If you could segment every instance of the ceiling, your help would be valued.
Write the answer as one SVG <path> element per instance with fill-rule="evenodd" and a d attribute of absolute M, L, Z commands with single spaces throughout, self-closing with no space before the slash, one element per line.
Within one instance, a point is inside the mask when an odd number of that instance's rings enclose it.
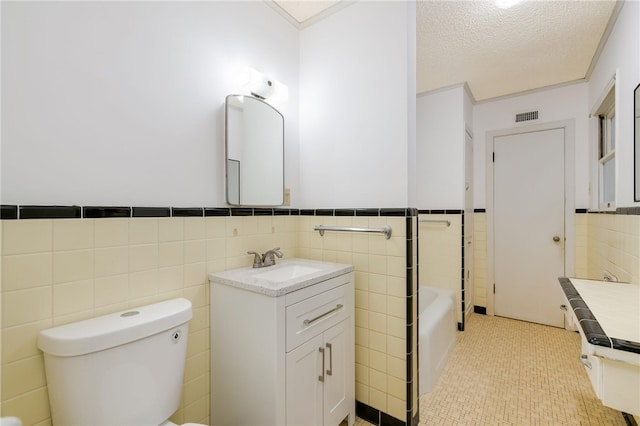
<path fill-rule="evenodd" d="M 416 83 L 418 94 L 446 87 L 467 83 L 476 101 L 489 99 L 588 78 L 592 63 L 616 5 L 616 0 L 558 0 L 552 1 L 526 0 L 508 9 L 499 8 L 490 0 L 464 0 L 452 1 L 418 0 L 417 5 Z M 272 0 L 303 28 L 351 2 L 308 0 Z"/>

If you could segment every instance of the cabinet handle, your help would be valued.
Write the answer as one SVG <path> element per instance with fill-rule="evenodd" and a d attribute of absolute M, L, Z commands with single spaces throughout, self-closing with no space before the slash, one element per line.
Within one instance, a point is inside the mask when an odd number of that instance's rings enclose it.
<path fill-rule="evenodd" d="M 561 304 L 563 305 L 560 305 L 560 309 L 564 311 L 567 311 L 567 308 L 565 304 Z"/>
<path fill-rule="evenodd" d="M 588 357 L 588 355 L 582 354 L 580 356 L 580 360 L 582 364 L 586 367 L 590 369 L 592 369 L 592 367 L 591 363 L 587 361 Z"/>
<path fill-rule="evenodd" d="M 329 351 L 329 369 L 325 371 L 328 376 L 332 376 L 332 344 L 330 343 L 326 343 L 326 346 Z"/>
<path fill-rule="evenodd" d="M 310 319 L 305 319 L 303 322 L 304 325 L 308 325 L 344 307 L 343 306 L 342 304 L 337 304 L 337 306 L 329 311 L 322 314 L 314 318 Z"/>
<path fill-rule="evenodd" d="M 319 351 L 322 355 L 322 375 L 318 376 L 318 380 L 321 382 L 324 382 L 325 366 L 325 353 L 324 348 L 320 347 L 319 350 Z"/>

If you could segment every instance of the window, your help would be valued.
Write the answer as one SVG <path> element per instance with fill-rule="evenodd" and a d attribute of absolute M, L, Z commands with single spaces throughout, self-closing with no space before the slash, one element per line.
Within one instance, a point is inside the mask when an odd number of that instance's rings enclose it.
<path fill-rule="evenodd" d="M 597 178 L 596 185 L 598 189 L 598 208 L 602 210 L 611 210 L 615 209 L 615 157 L 616 135 L 615 92 L 615 80 L 612 80 L 605 97 L 597 109 L 594 115 L 597 120 Z"/>

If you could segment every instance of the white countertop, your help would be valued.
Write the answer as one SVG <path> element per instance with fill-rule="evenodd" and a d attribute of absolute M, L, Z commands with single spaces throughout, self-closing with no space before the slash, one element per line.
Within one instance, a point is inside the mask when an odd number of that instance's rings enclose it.
<path fill-rule="evenodd" d="M 352 265 L 316 261 L 304 259 L 292 258 L 278 261 L 276 265 L 260 268 L 247 267 L 222 272 L 209 274 L 209 281 L 240 288 L 274 297 L 278 297 L 309 286 L 353 271 Z M 293 279 L 273 279 L 274 273 L 281 269 L 294 266 L 313 269 L 314 271 Z"/>
<path fill-rule="evenodd" d="M 570 280 L 608 337 L 636 342 L 640 342 L 640 285 L 623 283 L 571 278 Z"/>

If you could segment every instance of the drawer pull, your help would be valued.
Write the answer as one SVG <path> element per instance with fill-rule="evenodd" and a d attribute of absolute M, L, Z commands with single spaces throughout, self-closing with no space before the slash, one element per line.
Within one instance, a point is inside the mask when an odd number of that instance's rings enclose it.
<path fill-rule="evenodd" d="M 309 325 L 318 320 L 330 314 L 343 308 L 343 304 L 338 304 L 335 308 L 316 317 L 311 319 L 305 319 L 303 322 L 304 325 Z"/>
<path fill-rule="evenodd" d="M 322 355 L 322 375 L 318 376 L 318 380 L 321 382 L 324 382 L 325 368 L 325 353 L 324 348 L 320 347 L 319 350 L 319 351 Z"/>
<path fill-rule="evenodd" d="M 329 369 L 325 371 L 328 376 L 332 376 L 332 366 L 333 362 L 332 361 L 332 344 L 330 343 L 326 343 L 326 347 L 329 351 Z"/>
<path fill-rule="evenodd" d="M 588 356 L 589 355 L 581 354 L 580 356 L 580 360 L 582 364 L 586 367 L 590 369 L 592 369 L 592 366 L 590 362 L 588 360 L 587 362 Z"/>

